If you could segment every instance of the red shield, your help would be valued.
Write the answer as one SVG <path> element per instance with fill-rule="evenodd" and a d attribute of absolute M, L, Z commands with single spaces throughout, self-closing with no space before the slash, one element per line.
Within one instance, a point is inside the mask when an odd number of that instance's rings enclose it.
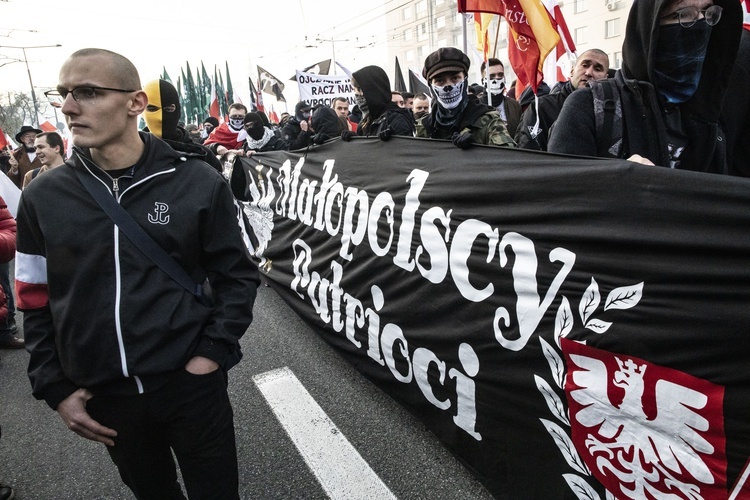
<path fill-rule="evenodd" d="M 607 352 L 566 339 L 561 339 L 567 367 L 565 390 L 570 412 L 572 438 L 576 448 L 591 472 L 617 498 L 660 498 L 672 495 L 676 498 L 727 498 L 725 440 L 723 420 L 723 387 L 676 370 L 660 366 L 635 357 Z"/>

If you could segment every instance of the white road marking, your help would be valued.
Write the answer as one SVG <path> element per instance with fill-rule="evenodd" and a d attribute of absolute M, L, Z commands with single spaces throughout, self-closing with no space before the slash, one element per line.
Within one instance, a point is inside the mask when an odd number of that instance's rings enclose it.
<path fill-rule="evenodd" d="M 750 474 L 750 460 L 749 458 L 745 465 L 745 467 L 740 477 L 737 481 L 730 495 L 728 500 L 734 500 L 739 497 L 740 494 L 746 493 L 750 490 L 750 486 L 746 486 L 747 481 Z"/>
<path fill-rule="evenodd" d="M 396 499 L 394 495 L 380 479 L 307 391 L 289 368 L 285 367 L 254 376 L 253 380 L 267 401 L 273 412 L 320 483 L 322 487 L 331 499 L 360 499 L 364 500 L 379 499 Z"/>

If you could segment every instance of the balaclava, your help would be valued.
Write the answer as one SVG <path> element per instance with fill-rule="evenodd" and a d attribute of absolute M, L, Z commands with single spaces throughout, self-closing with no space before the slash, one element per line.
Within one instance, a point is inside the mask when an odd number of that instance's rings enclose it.
<path fill-rule="evenodd" d="M 250 137 L 255 140 L 259 140 L 263 138 L 264 132 L 264 125 L 262 119 L 257 112 L 250 112 L 245 115 L 244 120 L 244 127 Z"/>
<path fill-rule="evenodd" d="M 654 77 L 654 84 L 665 99 L 670 103 L 680 104 L 690 99 L 696 91 L 700 81 L 702 69 L 707 50 L 712 27 L 708 25 L 705 19 L 700 19 L 692 27 L 683 27 L 678 23 L 659 26 L 659 34 L 655 56 Z"/>
<path fill-rule="evenodd" d="M 144 117 L 150 132 L 158 137 L 170 140 L 176 138 L 176 133 L 181 111 L 178 94 L 174 86 L 167 81 L 159 79 L 148 82 L 143 88 L 148 97 L 148 105 L 144 113 Z"/>
<path fill-rule="evenodd" d="M 203 124 L 203 128 L 201 132 L 201 138 L 206 139 L 210 134 L 212 130 L 219 126 L 219 122 L 217 118 L 213 117 L 209 117 L 204 120 Z"/>

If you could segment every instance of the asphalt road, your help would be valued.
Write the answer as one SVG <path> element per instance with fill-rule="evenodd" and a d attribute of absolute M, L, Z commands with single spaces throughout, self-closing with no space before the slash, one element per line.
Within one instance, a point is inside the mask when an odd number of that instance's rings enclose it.
<path fill-rule="evenodd" d="M 241 341 L 246 356 L 239 365 L 231 370 L 229 389 L 235 412 L 240 481 L 240 496 L 244 499 L 304 499 L 389 497 L 381 494 L 373 495 L 364 490 L 366 481 L 345 467 L 352 461 L 342 455 L 340 460 L 330 458 L 332 450 L 322 439 L 319 446 L 326 446 L 325 473 L 340 475 L 349 481 L 349 493 L 328 494 L 307 464 L 317 451 L 301 453 L 272 410 L 254 378 L 282 368 L 290 370 L 336 427 L 334 434 L 342 434 L 391 494 L 400 499 L 490 499 L 490 495 L 420 422 L 343 361 L 321 338 L 297 317 L 271 288 L 261 287 L 255 307 L 255 321 Z M 127 499 L 134 497 L 123 484 L 103 445 L 88 441 L 67 430 L 56 413 L 32 397 L 25 371 L 28 358 L 26 351 L 0 350 L 0 424 L 3 428 L 0 443 L 0 480 L 15 486 L 17 500 L 42 499 Z"/>

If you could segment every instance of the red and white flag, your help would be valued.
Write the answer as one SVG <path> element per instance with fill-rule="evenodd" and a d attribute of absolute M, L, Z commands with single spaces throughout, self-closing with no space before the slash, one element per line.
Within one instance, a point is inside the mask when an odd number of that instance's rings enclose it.
<path fill-rule="evenodd" d="M 1 127 L 0 129 L 0 149 L 5 149 L 9 144 L 8 139 L 9 139 L 2 129 Z"/>
<path fill-rule="evenodd" d="M 550 17 L 550 21 L 557 31 L 560 38 L 554 52 L 549 55 L 545 61 L 544 72 L 546 81 L 552 86 L 553 82 L 560 81 L 566 81 L 569 77 L 572 67 L 577 56 L 575 44 L 561 10 L 558 4 L 555 0 L 542 0 Z"/>
<path fill-rule="evenodd" d="M 216 91 L 216 84 L 215 79 L 211 81 L 211 90 L 209 110 L 209 115 L 218 119 L 220 114 L 218 97 Z"/>
<path fill-rule="evenodd" d="M 58 132 L 57 128 L 52 123 L 47 120 L 40 122 L 39 128 L 45 132 Z"/>

